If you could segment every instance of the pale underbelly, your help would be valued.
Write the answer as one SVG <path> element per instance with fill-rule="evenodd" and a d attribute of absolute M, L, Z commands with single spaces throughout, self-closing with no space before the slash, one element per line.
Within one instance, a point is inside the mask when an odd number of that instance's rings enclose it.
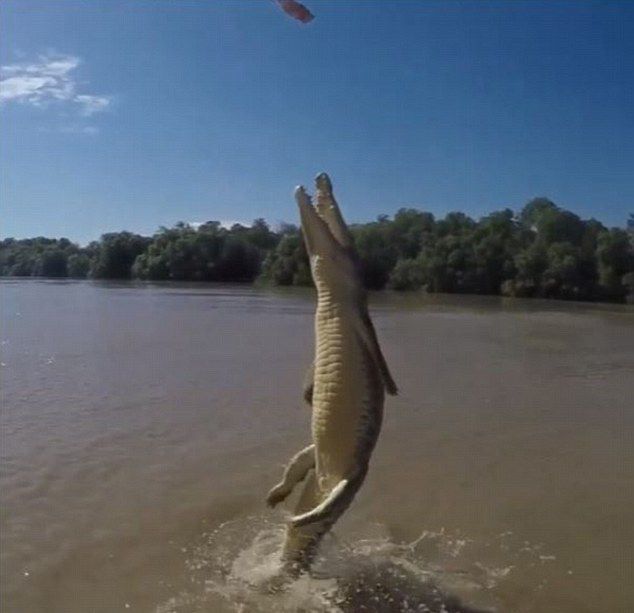
<path fill-rule="evenodd" d="M 346 478 L 368 462 L 380 426 L 382 407 L 382 394 L 377 391 L 378 379 L 375 366 L 368 359 L 367 354 L 355 338 L 334 335 L 329 338 L 321 338 L 317 349 L 313 395 L 313 410 L 312 427 L 317 463 L 316 467 L 318 482 L 321 488 L 330 489 L 342 479 Z"/>

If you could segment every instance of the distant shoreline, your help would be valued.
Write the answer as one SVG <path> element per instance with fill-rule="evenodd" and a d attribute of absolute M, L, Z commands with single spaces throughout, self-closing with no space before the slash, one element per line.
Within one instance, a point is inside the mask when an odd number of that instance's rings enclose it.
<path fill-rule="evenodd" d="M 360 273 L 365 287 L 372 290 L 391 289 L 398 291 L 424 290 L 429 293 L 486 295 L 619 303 L 634 302 L 634 231 L 606 227 L 595 219 L 584 220 L 544 198 L 533 199 L 516 214 L 508 208 L 475 220 L 457 211 L 440 219 L 417 209 L 400 209 L 392 218 L 382 214 L 376 221 L 350 226 L 360 259 Z M 0 243 L 0 277 L 49 278 L 136 279 L 144 281 L 234 282 L 268 284 L 276 286 L 312 286 L 310 266 L 299 228 L 288 223 L 273 231 L 262 218 L 247 226 L 235 223 L 230 229 L 215 220 L 193 226 L 182 222 L 171 228 L 160 228 L 151 238 L 128 232 L 108 233 L 83 248 L 65 238 L 3 239 Z"/>
<path fill-rule="evenodd" d="M 203 281 L 169 280 L 115 279 L 104 279 L 61 277 L 23 276 L 14 276 L 0 275 L 0 282 L 51 282 L 73 284 L 92 284 L 103 287 L 158 288 L 179 287 L 196 289 L 208 287 L 212 289 L 223 288 L 244 288 L 277 292 L 291 291 L 293 296 L 298 292 L 314 293 L 314 287 L 306 286 L 282 286 L 260 281 Z M 587 307 L 623 307 L 628 308 L 634 305 L 634 295 L 628 296 L 624 302 L 607 301 L 598 299 L 592 300 L 580 300 L 557 298 L 507 296 L 499 294 L 456 293 L 429 292 L 423 289 L 402 291 L 387 288 L 379 290 L 369 290 L 370 297 L 374 296 L 378 298 L 383 295 L 400 295 L 405 301 L 420 299 L 431 304 L 437 301 L 442 302 L 448 298 L 458 300 L 462 298 L 471 299 L 486 299 L 506 305 L 515 303 L 520 304 L 526 301 L 537 304 L 541 302 L 554 307 L 559 303 L 572 306 Z"/>

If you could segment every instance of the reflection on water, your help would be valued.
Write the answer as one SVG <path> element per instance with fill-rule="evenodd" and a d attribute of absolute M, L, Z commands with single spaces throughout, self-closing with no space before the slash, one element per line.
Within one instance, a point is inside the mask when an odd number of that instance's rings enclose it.
<path fill-rule="evenodd" d="M 301 381 L 312 352 L 313 292 L 202 285 L 19 281 L 2 281 L 2 438 L 0 447 L 2 610 L 47 612 L 321 610 L 487 610 L 540 613 L 624 612 L 633 609 L 632 560 L 627 544 L 634 542 L 633 446 L 634 319 L 632 307 L 512 300 L 467 296 L 373 295 L 374 319 L 401 393 L 387 402 L 384 428 L 364 487 L 325 545 L 314 576 L 301 578 L 282 593 L 268 594 L 256 586 L 274 571 L 284 515 L 264 510 L 263 498 L 289 458 L 309 437 L 309 414 L 301 400 Z"/>

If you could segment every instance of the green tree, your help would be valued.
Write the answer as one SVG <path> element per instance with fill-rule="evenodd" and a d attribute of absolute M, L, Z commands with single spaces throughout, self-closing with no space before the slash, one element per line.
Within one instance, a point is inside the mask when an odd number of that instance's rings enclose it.
<path fill-rule="evenodd" d="M 253 221 L 251 226 L 246 231 L 246 241 L 264 253 L 272 249 L 277 245 L 279 238 L 277 234 L 272 231 L 266 221 L 262 218 L 258 218 Z"/>
<path fill-rule="evenodd" d="M 387 283 L 392 269 L 395 265 L 398 258 L 398 251 L 395 244 L 391 239 L 391 224 L 386 217 L 380 217 L 376 222 L 350 227 L 359 257 L 362 279 L 366 288 L 373 289 L 383 289 Z"/>
<path fill-rule="evenodd" d="M 357 248 L 364 285 L 372 289 L 391 288 L 399 290 L 425 289 L 430 292 L 482 293 L 555 298 L 622 301 L 634 291 L 632 235 L 617 229 L 608 230 L 596 219 L 583 220 L 546 198 L 536 198 L 527 203 L 516 215 L 509 209 L 494 212 L 477 221 L 460 212 L 452 212 L 437 221 L 431 213 L 403 207 L 393 217 L 382 215 L 373 222 L 351 226 L 351 232 Z M 280 285 L 312 285 L 310 266 L 299 227 L 284 223 L 274 233 L 264 219 L 257 219 L 249 226 L 236 224 L 230 229 L 223 228 L 218 221 L 209 221 L 196 227 L 180 222 L 169 228 L 161 227 L 151 239 L 127 232 L 104 234 L 101 239 L 82 248 L 68 240 L 39 237 L 18 240 L 10 238 L 0 241 L 0 276 L 62 276 L 108 278 L 137 278 L 155 280 L 220 281 L 251 282 L 259 275 L 263 281 Z"/>
<path fill-rule="evenodd" d="M 571 212 L 560 208 L 551 201 L 545 198 L 536 198 L 527 203 L 520 214 L 520 219 L 524 225 L 529 227 L 536 232 L 536 239 L 546 245 L 558 242 L 569 242 L 574 245 L 580 245 L 584 235 L 585 224 L 578 216 Z"/>
<path fill-rule="evenodd" d="M 396 213 L 390 227 L 390 241 L 395 245 L 399 258 L 405 259 L 409 259 L 417 257 L 421 250 L 424 240 L 433 232 L 435 223 L 434 216 L 430 213 L 421 211 L 411 208 L 401 208 Z"/>
<path fill-rule="evenodd" d="M 625 276 L 632 272 L 634 268 L 634 257 L 632 245 L 626 231 L 614 228 L 600 233 L 597 240 L 597 249 L 596 254 L 598 266 L 598 275 L 601 294 L 603 298 L 622 301 L 629 291 L 623 281 Z"/>
<path fill-rule="evenodd" d="M 519 215 L 520 221 L 525 227 L 537 229 L 537 226 L 542 216 L 546 213 L 558 210 L 557 205 L 546 197 L 538 197 L 531 200 L 524 206 Z"/>
<path fill-rule="evenodd" d="M 521 249 L 514 258 L 514 264 L 516 271 L 515 277 L 504 282 L 501 287 L 501 292 L 505 295 L 523 297 L 539 296 L 541 291 L 542 283 L 542 276 L 548 265 L 548 258 L 546 250 L 543 245 L 535 242 Z"/>
<path fill-rule="evenodd" d="M 474 255 L 475 265 L 475 283 L 478 289 L 478 293 L 499 294 L 502 286 L 507 281 L 513 279 L 517 271 L 513 257 L 516 252 L 521 241 L 519 225 L 510 209 L 493 213 L 483 218 L 473 232 Z"/>
<path fill-rule="evenodd" d="M 96 278 L 111 279 L 125 279 L 131 277 L 131 269 L 138 255 L 144 252 L 152 240 L 148 238 L 128 232 L 120 232 L 118 233 L 110 233 L 102 235 L 92 269 L 92 276 Z"/>
<path fill-rule="evenodd" d="M 580 266 L 580 254 L 579 249 L 569 242 L 554 242 L 547 249 L 547 265 L 541 276 L 540 295 L 553 298 L 577 299 L 581 297 L 584 289 Z"/>
<path fill-rule="evenodd" d="M 390 274 L 388 285 L 392 289 L 400 291 L 407 290 L 415 290 L 422 287 L 424 282 L 423 268 L 418 260 L 414 258 L 408 258 L 406 259 L 399 259 Z"/>
<path fill-rule="evenodd" d="M 253 245 L 237 237 L 229 237 L 224 243 L 220 258 L 216 266 L 215 272 L 216 280 L 246 282 L 252 281 L 256 278 L 260 271 L 260 257 L 259 250 Z"/>
<path fill-rule="evenodd" d="M 36 262 L 31 274 L 34 276 L 49 277 L 53 278 L 66 277 L 68 273 L 67 268 L 67 255 L 65 251 L 58 247 L 50 247 L 41 252 Z"/>
<path fill-rule="evenodd" d="M 310 272 L 310 266 L 303 238 L 300 232 L 289 232 L 283 235 L 276 248 L 269 253 L 264 262 L 262 277 L 276 285 L 301 285 L 308 286 L 312 285 L 312 278 Z"/>
<path fill-rule="evenodd" d="M 69 277 L 76 278 L 85 278 L 89 275 L 91 262 L 90 261 L 90 257 L 85 253 L 74 253 L 68 257 L 67 264 L 67 273 Z"/>
<path fill-rule="evenodd" d="M 69 257 L 82 251 L 79 246 L 65 238 L 55 239 L 40 237 L 17 240 L 10 238 L 0 241 L 0 274 L 4 276 L 30 276 L 63 277 L 67 275 L 67 262 Z"/>

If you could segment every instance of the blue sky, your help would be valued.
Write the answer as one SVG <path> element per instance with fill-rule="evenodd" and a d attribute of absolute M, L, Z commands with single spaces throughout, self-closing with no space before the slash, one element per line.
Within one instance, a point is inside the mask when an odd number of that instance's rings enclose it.
<path fill-rule="evenodd" d="M 363 221 L 412 205 L 440 215 L 459 209 L 477 217 L 503 207 L 518 209 L 531 197 L 544 195 L 584 217 L 593 216 L 610 225 L 622 225 L 634 206 L 634 2 L 524 2 L 376 0 L 304 0 L 317 18 L 307 26 L 291 20 L 269 0 L 3 0 L 0 6 L 0 98 L 0 190 L 3 236 L 65 236 L 85 243 L 104 232 L 125 229 L 146 233 L 177 221 L 240 220 L 298 221 L 291 189 L 323 170 L 330 172 L 347 219 Z"/>

